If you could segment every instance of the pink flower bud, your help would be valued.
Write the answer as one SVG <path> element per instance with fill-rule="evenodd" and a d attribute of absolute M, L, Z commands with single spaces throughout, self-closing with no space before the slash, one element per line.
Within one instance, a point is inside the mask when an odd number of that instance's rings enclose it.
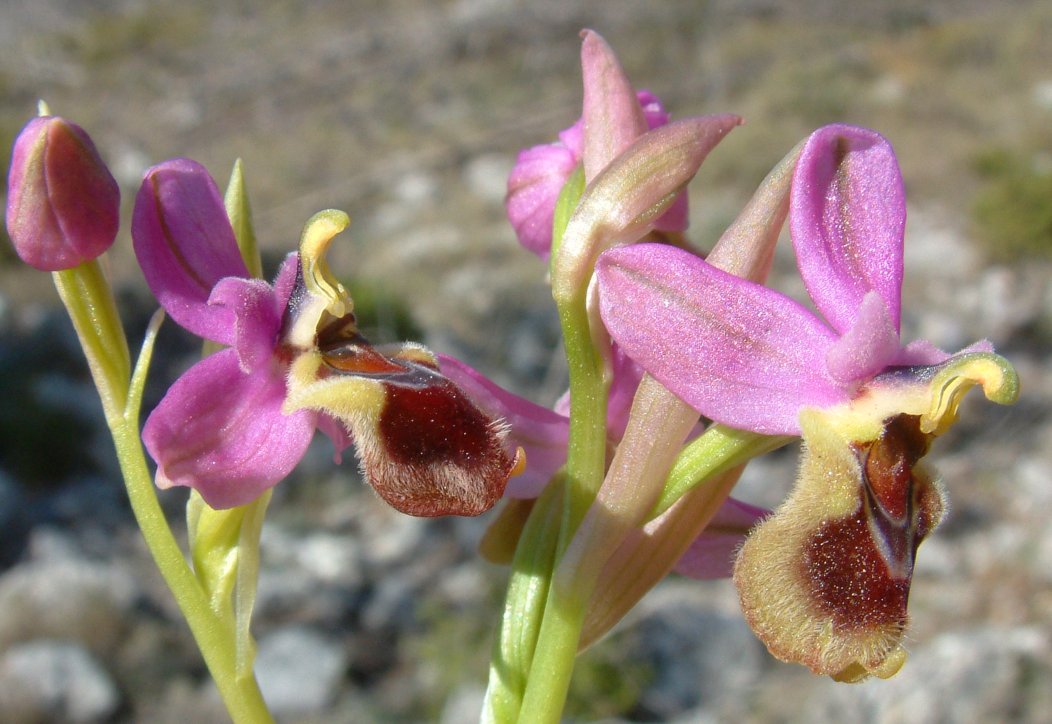
<path fill-rule="evenodd" d="M 27 123 L 15 141 L 8 180 L 7 229 L 20 259 L 44 272 L 69 269 L 99 256 L 111 246 L 118 230 L 120 199 L 119 188 L 88 135 L 78 126 L 56 116 L 41 116 Z"/>

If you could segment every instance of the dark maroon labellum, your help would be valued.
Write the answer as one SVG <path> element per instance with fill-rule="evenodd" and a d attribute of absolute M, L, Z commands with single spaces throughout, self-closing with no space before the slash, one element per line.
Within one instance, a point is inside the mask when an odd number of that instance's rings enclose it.
<path fill-rule="evenodd" d="M 456 386 L 436 374 L 434 384 L 419 388 L 385 382 L 387 400 L 379 421 L 379 434 L 386 460 L 376 469 L 367 469 L 374 487 L 379 494 L 400 510 L 417 516 L 460 515 L 478 515 L 493 506 L 502 496 L 515 461 L 506 451 L 500 429 L 470 402 Z"/>
<path fill-rule="evenodd" d="M 907 604 L 916 547 L 937 522 L 941 512 L 941 498 L 928 477 L 915 474 L 914 467 L 929 448 L 930 437 L 919 430 L 919 417 L 901 414 L 886 421 L 882 436 L 871 444 L 855 446 L 862 470 L 859 504 L 853 516 L 825 522 L 813 533 L 805 547 L 803 559 L 804 577 L 810 584 L 814 601 L 830 617 L 839 631 L 859 630 L 879 626 L 906 626 Z"/>
<path fill-rule="evenodd" d="M 327 318 L 319 326 L 316 343 L 328 368 L 334 373 L 375 379 L 384 389 L 384 401 L 374 426 L 360 421 L 351 425 L 363 471 L 376 492 L 396 509 L 411 515 L 429 517 L 448 515 L 475 516 L 487 511 L 500 500 L 518 460 L 505 449 L 503 425 L 490 419 L 419 353 L 384 355 L 359 334 L 352 314 L 341 319 Z"/>

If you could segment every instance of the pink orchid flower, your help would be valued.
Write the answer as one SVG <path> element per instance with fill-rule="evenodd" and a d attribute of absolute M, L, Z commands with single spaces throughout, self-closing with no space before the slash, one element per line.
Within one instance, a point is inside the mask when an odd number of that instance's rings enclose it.
<path fill-rule="evenodd" d="M 805 447 L 796 488 L 780 509 L 751 533 L 737 560 L 735 578 L 747 620 L 774 655 L 846 681 L 894 674 L 906 659 L 901 639 L 908 622 L 906 607 L 916 547 L 939 522 L 944 506 L 942 488 L 921 461 L 933 438 L 953 424 L 962 394 L 978 383 L 995 403 L 1012 403 L 1019 392 L 1012 367 L 983 341 L 951 357 L 925 341 L 903 346 L 899 339 L 905 203 L 901 174 L 889 143 L 873 131 L 835 124 L 816 131 L 803 146 L 793 177 L 790 204 L 790 229 L 802 278 L 819 314 L 771 289 L 722 272 L 696 256 L 666 245 L 644 244 L 609 250 L 599 258 L 600 313 L 613 339 L 642 367 L 707 417 L 729 426 L 772 435 L 802 435 Z"/>
<path fill-rule="evenodd" d="M 324 256 L 331 239 L 349 223 L 343 212 L 320 212 L 307 224 L 298 253 L 287 256 L 273 285 L 249 277 L 214 181 L 200 164 L 179 158 L 149 169 L 135 203 L 132 232 L 136 254 L 152 292 L 175 321 L 194 334 L 228 347 L 199 361 L 176 381 L 145 423 L 142 440 L 158 465 L 156 482 L 162 489 L 175 485 L 194 487 L 211 507 L 226 508 L 246 504 L 287 476 L 302 457 L 317 427 L 330 435 L 338 455 L 353 439 L 367 480 L 390 505 L 411 515 L 478 515 L 499 501 L 517 460 L 505 447 L 506 425 L 483 414 L 455 385 L 439 373 L 436 357 L 419 345 L 407 344 L 386 352 L 372 347 L 357 331 L 351 297 L 329 273 Z"/>

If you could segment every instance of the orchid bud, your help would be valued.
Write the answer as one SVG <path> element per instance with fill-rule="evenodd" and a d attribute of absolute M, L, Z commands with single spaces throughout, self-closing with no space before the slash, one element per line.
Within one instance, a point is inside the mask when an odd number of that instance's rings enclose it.
<path fill-rule="evenodd" d="M 7 229 L 20 258 L 35 268 L 45 271 L 59 271 L 73 268 L 102 254 L 112 245 L 118 231 L 120 200 L 119 188 L 88 135 L 78 126 L 56 116 L 41 116 L 29 122 L 15 140 L 8 180 Z"/>
<path fill-rule="evenodd" d="M 620 154 L 645 132 L 669 124 L 670 118 L 657 96 L 646 90 L 635 90 L 613 51 L 602 37 L 593 31 L 582 31 L 581 63 L 584 95 L 582 117 L 558 134 L 558 142 L 540 145 L 521 151 L 509 178 L 505 202 L 509 219 L 521 244 L 545 260 L 551 254 L 554 211 L 561 191 L 567 184 L 576 168 L 583 167 L 585 181 L 589 183 Z M 683 232 L 688 224 L 688 196 L 682 191 L 653 225 L 659 231 Z"/>
<path fill-rule="evenodd" d="M 697 171 L 705 158 L 723 137 L 742 122 L 738 116 L 724 114 L 686 118 L 643 134 L 601 172 L 587 187 L 567 227 L 552 266 L 552 289 L 557 302 L 571 297 L 586 287 L 599 254 L 614 245 L 640 239 L 654 227 L 655 222 L 669 207 Z"/>

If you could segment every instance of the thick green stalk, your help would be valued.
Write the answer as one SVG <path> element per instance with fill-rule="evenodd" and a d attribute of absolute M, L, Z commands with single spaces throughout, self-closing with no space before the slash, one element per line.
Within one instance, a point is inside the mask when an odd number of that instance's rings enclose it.
<path fill-rule="evenodd" d="M 589 508 L 570 545 L 559 562 L 555 577 L 564 585 L 590 592 L 606 561 L 631 531 L 640 527 L 663 491 L 666 479 L 687 437 L 698 422 L 699 414 L 649 374 L 644 374 L 635 392 L 627 426 L 593 505 Z"/>
<path fill-rule="evenodd" d="M 741 120 L 730 115 L 682 120 L 644 134 L 600 172 L 582 192 L 569 219 L 557 212 L 551 266 L 552 289 L 560 317 L 570 376 L 571 415 L 567 467 L 567 494 L 557 556 L 564 554 L 602 485 L 605 471 L 609 344 L 599 323 L 593 331 L 587 308 L 588 288 L 599 253 L 617 243 L 642 238 L 694 174 L 711 148 Z M 558 721 L 569 684 L 589 591 L 589 585 L 562 586 L 557 578 L 551 587 L 520 718 L 524 721 Z M 561 196 L 559 206 L 564 210 L 570 207 Z"/>
<path fill-rule="evenodd" d="M 568 365 L 571 409 L 566 472 L 567 491 L 564 500 L 564 516 L 558 550 L 561 555 L 601 485 L 605 466 L 607 386 L 605 371 L 606 364 L 593 340 L 587 309 L 587 288 L 582 286 L 567 299 L 556 299 Z M 578 166 L 562 189 L 554 212 L 551 256 L 552 272 L 568 224 L 585 188 L 583 168 Z"/>
<path fill-rule="evenodd" d="M 586 612 L 605 562 L 630 532 L 638 526 L 660 493 L 667 474 L 683 441 L 697 421 L 698 413 L 683 403 L 657 381 L 647 375 L 642 380 L 634 398 L 627 428 L 599 493 L 579 526 L 575 528 L 572 542 L 559 560 L 551 587 L 521 717 L 522 721 L 558 721 L 569 686 Z"/>
<path fill-rule="evenodd" d="M 559 532 L 556 563 L 566 550 L 588 509 L 593 503 L 604 478 L 606 455 L 607 384 L 603 360 L 591 336 L 586 306 L 586 290 L 582 290 L 567 302 L 559 306 L 569 370 L 571 410 L 566 472 L 566 491 L 562 524 Z M 559 722 L 573 670 L 589 592 L 575 587 L 568 591 L 554 582 L 550 585 L 518 722 Z"/>
<path fill-rule="evenodd" d="M 533 658 L 540 625 L 549 588 L 561 518 L 563 490 L 561 478 L 556 476 L 537 500 L 523 529 L 514 555 L 505 606 L 497 639 L 494 644 L 482 721 L 488 724 L 517 721 L 528 674 Z"/>
<path fill-rule="evenodd" d="M 588 599 L 579 597 L 580 590 L 564 591 L 556 579 L 551 586 L 522 705 L 517 722 L 534 724 L 556 724 L 560 722 L 573 672 L 579 641 L 587 606 Z"/>
<path fill-rule="evenodd" d="M 571 411 L 566 465 L 567 491 L 563 524 L 558 551 L 562 554 L 602 485 L 605 471 L 607 442 L 606 422 L 608 387 L 605 377 L 605 362 L 596 348 L 590 332 L 584 292 L 579 297 L 559 309 L 569 370 L 569 386 Z"/>
<path fill-rule="evenodd" d="M 532 611 L 535 640 L 531 660 L 524 661 L 529 671 L 517 716 L 506 721 L 544 721 L 553 715 L 558 722 L 572 673 L 580 628 L 583 621 L 585 600 L 571 601 L 551 583 L 555 567 L 595 498 L 602 483 L 605 471 L 607 440 L 606 422 L 608 387 L 606 364 L 592 337 L 587 309 L 587 288 L 583 285 L 570 296 L 556 299 L 568 365 L 571 409 L 562 515 L 556 538 L 556 547 L 544 575 L 545 600 Z M 553 226 L 552 262 L 554 266 L 568 221 L 584 188 L 583 171 L 579 166 L 560 194 Z"/>

